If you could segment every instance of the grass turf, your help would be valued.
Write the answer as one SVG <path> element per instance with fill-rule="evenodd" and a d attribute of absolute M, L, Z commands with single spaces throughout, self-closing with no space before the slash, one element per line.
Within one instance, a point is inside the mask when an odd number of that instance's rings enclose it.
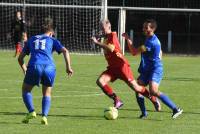
<path fill-rule="evenodd" d="M 140 113 L 136 101 L 134 94 L 126 84 L 119 80 L 111 84 L 117 93 L 121 98 L 125 104 L 122 109 L 119 110 L 119 118 L 113 121 L 105 120 L 103 116 L 103 109 L 113 105 L 111 100 L 107 96 L 103 95 L 101 90 L 96 86 L 95 82 L 98 76 L 106 67 L 106 63 L 103 56 L 72 55 L 71 58 L 74 71 L 74 75 L 72 78 L 68 78 L 65 72 L 63 57 L 54 55 L 57 67 L 57 74 L 53 94 L 52 103 L 48 119 L 49 126 L 44 126 L 40 124 L 41 117 L 39 116 L 35 119 L 31 120 L 29 124 L 22 124 L 21 121 L 27 111 L 26 110 L 21 97 L 21 86 L 24 77 L 16 59 L 12 57 L 14 53 L 8 52 L 0 52 L 0 124 L 0 134 L 37 134 L 62 134 L 66 133 L 71 134 L 110 134 L 114 133 L 123 134 L 191 134 L 198 134 L 200 127 L 200 106 L 199 99 L 200 89 L 200 62 L 199 57 L 188 57 L 164 56 L 164 77 L 159 89 L 169 95 L 177 105 L 184 109 L 184 114 L 174 121 L 171 117 L 171 111 L 162 103 L 162 112 L 154 112 L 154 109 L 151 103 L 147 99 L 146 104 L 149 115 L 146 120 L 137 119 Z M 37 113 L 41 113 L 41 87 L 35 87 L 33 91 L 35 109 Z M 139 62 L 139 57 L 126 56 L 129 60 L 135 76 L 136 78 L 138 76 L 137 69 Z"/>

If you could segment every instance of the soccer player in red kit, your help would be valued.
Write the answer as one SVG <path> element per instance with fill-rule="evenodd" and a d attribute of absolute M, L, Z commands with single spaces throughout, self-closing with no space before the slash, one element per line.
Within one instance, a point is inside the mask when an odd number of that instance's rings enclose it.
<path fill-rule="evenodd" d="M 120 79 L 127 83 L 128 86 L 135 91 L 150 99 L 153 102 L 154 106 L 156 102 L 155 99 L 150 96 L 149 91 L 142 86 L 138 85 L 136 80 L 134 79 L 130 66 L 128 62 L 123 55 L 121 51 L 119 42 L 117 37 L 117 33 L 111 31 L 111 24 L 108 20 L 105 20 L 101 21 L 101 29 L 105 36 L 104 40 L 102 42 L 98 41 L 98 40 L 95 36 L 90 39 L 94 42 L 92 43 L 94 43 L 102 48 L 103 48 L 105 57 L 108 63 L 107 71 L 106 69 L 99 77 L 96 82 L 97 84 L 103 91 L 107 96 L 114 100 L 114 107 L 118 109 L 123 105 L 122 101 L 120 99 L 113 90 L 108 84 L 109 82 L 113 82 L 117 79 Z"/>

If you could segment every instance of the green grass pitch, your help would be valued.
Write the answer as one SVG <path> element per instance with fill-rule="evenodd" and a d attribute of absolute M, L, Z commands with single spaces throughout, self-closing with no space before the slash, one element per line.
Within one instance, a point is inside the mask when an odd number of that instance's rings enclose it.
<path fill-rule="evenodd" d="M 104 57 L 100 55 L 94 56 L 84 55 L 71 55 L 72 62 L 72 66 L 74 70 L 74 77 L 68 78 L 65 72 L 64 64 L 62 55 L 58 56 L 54 55 L 57 66 L 57 74 L 52 96 L 52 103 L 48 119 L 49 126 L 44 126 L 40 124 L 41 117 L 39 116 L 35 119 L 31 120 L 29 124 L 22 124 L 21 121 L 27 111 L 26 110 L 21 97 L 21 86 L 24 77 L 16 59 L 12 57 L 14 53 L 1 51 L 0 54 L 0 134 L 82 134 L 162 134 L 199 134 L 200 128 L 200 103 L 199 99 L 200 91 L 200 57 L 188 57 L 164 56 L 164 77 L 159 89 L 169 95 L 177 105 L 184 109 L 184 113 L 178 119 L 174 120 L 171 117 L 171 112 L 167 107 L 162 104 L 162 112 L 155 112 L 151 103 L 146 99 L 146 104 L 149 115 L 146 120 L 137 119 L 140 113 L 136 102 L 135 95 L 126 84 L 119 80 L 116 81 L 112 86 L 121 98 L 125 104 L 119 111 L 119 116 L 117 120 L 112 121 L 104 119 L 103 114 L 104 108 L 108 107 L 113 105 L 111 100 L 107 96 L 103 95 L 102 91 L 97 87 L 95 82 L 99 74 L 106 69 L 106 63 Z M 34 103 L 37 113 L 41 113 L 41 88 L 35 87 L 33 91 Z M 134 57 L 126 55 L 131 64 L 135 77 L 138 77 L 137 70 L 140 56 Z"/>

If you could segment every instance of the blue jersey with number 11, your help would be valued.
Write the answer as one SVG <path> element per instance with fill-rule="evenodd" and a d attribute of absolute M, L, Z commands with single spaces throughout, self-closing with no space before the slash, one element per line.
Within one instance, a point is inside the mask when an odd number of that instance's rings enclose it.
<path fill-rule="evenodd" d="M 41 65 L 51 65 L 55 66 L 54 61 L 52 55 L 53 51 L 57 51 L 55 52 L 60 53 L 63 46 L 59 41 L 54 38 L 51 37 L 44 34 L 40 35 L 37 35 L 30 38 L 27 43 L 23 49 L 23 52 L 28 55 L 31 53 L 31 58 L 30 56 L 29 64 L 27 65 L 31 66 L 40 64 Z"/>

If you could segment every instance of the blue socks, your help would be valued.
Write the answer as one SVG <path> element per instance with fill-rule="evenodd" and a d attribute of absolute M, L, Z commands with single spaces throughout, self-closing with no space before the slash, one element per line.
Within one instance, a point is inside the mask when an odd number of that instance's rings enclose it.
<path fill-rule="evenodd" d="M 51 97 L 49 96 L 43 96 L 42 101 L 42 116 L 47 116 L 50 108 L 51 102 Z"/>
<path fill-rule="evenodd" d="M 29 113 L 34 111 L 33 100 L 32 101 L 32 96 L 31 92 L 24 92 L 22 96 L 23 98 L 24 103 L 26 106 L 26 107 L 29 112 Z"/>
<path fill-rule="evenodd" d="M 178 109 L 177 108 L 173 101 L 166 95 L 162 93 L 161 93 L 159 97 L 160 100 L 171 109 L 174 110 Z M 137 102 L 139 106 L 142 113 L 142 115 L 147 115 L 148 114 L 145 107 L 144 97 L 137 94 L 136 95 Z"/>
<path fill-rule="evenodd" d="M 33 99 L 31 92 L 24 92 L 22 96 L 23 98 L 24 103 L 26 107 L 29 112 L 30 113 L 34 111 L 33 101 L 32 97 Z M 51 97 L 49 96 L 44 96 L 42 99 L 42 116 L 48 116 L 49 108 L 50 110 L 51 101 Z"/>
<path fill-rule="evenodd" d="M 161 93 L 159 97 L 160 100 L 171 109 L 173 110 L 177 109 L 176 105 L 175 105 L 173 101 L 172 103 L 172 100 L 166 95 L 162 93 Z"/>
<path fill-rule="evenodd" d="M 145 106 L 144 97 L 140 95 L 136 94 L 136 96 L 137 102 L 139 106 L 143 116 L 144 114 L 146 117 L 147 113 Z"/>

